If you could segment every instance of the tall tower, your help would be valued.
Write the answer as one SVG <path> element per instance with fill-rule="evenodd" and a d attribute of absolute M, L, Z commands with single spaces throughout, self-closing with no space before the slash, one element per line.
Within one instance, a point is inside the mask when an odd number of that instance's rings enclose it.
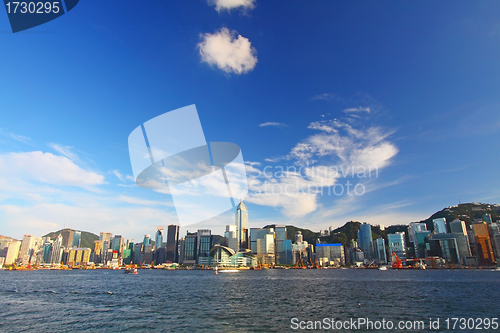
<path fill-rule="evenodd" d="M 160 226 L 157 227 L 157 228 L 155 240 L 155 249 L 157 250 L 162 247 L 164 230 L 164 227 Z"/>
<path fill-rule="evenodd" d="M 241 199 L 236 211 L 236 219 L 237 231 L 238 245 L 239 249 L 248 249 L 248 210 L 246 206 Z"/>

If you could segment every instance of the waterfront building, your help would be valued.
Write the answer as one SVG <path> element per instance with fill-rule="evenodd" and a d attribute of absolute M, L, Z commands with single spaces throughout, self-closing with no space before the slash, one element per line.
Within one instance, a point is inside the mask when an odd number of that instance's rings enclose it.
<path fill-rule="evenodd" d="M 310 246 L 309 246 L 308 242 L 303 240 L 303 236 L 301 232 L 302 231 L 297 231 L 296 235 L 295 236 L 295 243 L 292 244 L 292 248 L 293 262 L 297 263 L 301 261 L 304 263 L 312 263 L 312 256 L 309 255 L 309 251 L 308 250 Z"/>
<path fill-rule="evenodd" d="M 237 225 L 226 225 L 226 230 L 224 234 L 224 236 L 227 240 L 227 244 L 229 248 L 233 249 L 235 252 L 238 251 L 239 247 L 238 239 L 237 234 Z M 252 231 L 250 231 L 250 237 L 252 237 Z M 252 252 L 255 253 L 253 249 L 252 248 Z"/>
<path fill-rule="evenodd" d="M 457 237 L 466 237 L 458 234 L 450 233 L 436 233 L 434 234 L 430 234 L 427 239 L 428 249 L 427 253 L 429 257 L 440 257 L 444 259 L 446 263 L 460 263 L 465 262 L 466 257 L 462 258 L 460 255 L 460 252 L 457 240 Z"/>
<path fill-rule="evenodd" d="M 414 244 L 415 249 L 415 253 L 417 253 L 416 244 L 416 233 L 420 231 L 426 231 L 427 229 L 427 227 L 425 223 L 417 222 L 412 222 L 409 224 L 408 231 L 409 242 Z"/>
<path fill-rule="evenodd" d="M 256 255 L 252 254 L 250 250 L 246 249 L 240 249 L 240 250 L 230 257 L 231 265 L 231 266 L 236 267 L 257 267 L 257 260 Z"/>
<path fill-rule="evenodd" d="M 138 265 L 142 263 L 143 261 L 143 257 L 142 253 L 141 252 L 142 248 L 142 244 L 138 243 L 139 244 L 134 244 L 133 261 L 134 264 Z M 141 256 L 142 255 L 142 259 Z"/>
<path fill-rule="evenodd" d="M 197 262 L 197 252 L 198 254 L 197 247 L 197 234 L 195 233 L 190 233 L 188 231 L 186 237 L 185 235 L 184 244 L 184 251 L 183 264 L 192 265 L 196 264 Z"/>
<path fill-rule="evenodd" d="M 73 248 L 69 249 L 68 254 L 67 264 L 72 265 L 88 263 L 90 261 L 91 249 L 89 248 Z"/>
<path fill-rule="evenodd" d="M 209 258 L 209 265 L 212 266 L 217 266 L 226 267 L 231 266 L 231 257 L 235 256 L 236 251 L 228 247 L 225 247 L 220 245 L 216 245 L 210 250 L 208 260 Z"/>
<path fill-rule="evenodd" d="M 196 245 L 197 253 L 197 264 L 207 266 L 208 264 L 208 256 L 213 244 L 212 243 L 213 238 L 211 234 L 211 230 L 207 229 L 201 229 L 197 231 L 197 247 Z"/>
<path fill-rule="evenodd" d="M 492 265 L 494 261 L 494 257 L 493 250 L 491 242 L 487 222 L 478 222 L 472 223 L 472 228 L 474 233 L 476 246 L 476 252 L 478 259 L 479 265 Z"/>
<path fill-rule="evenodd" d="M 72 242 L 71 247 L 80 247 L 81 239 L 81 231 L 77 231 L 75 230 L 73 234 L 73 238 Z"/>
<path fill-rule="evenodd" d="M 430 235 L 430 231 L 426 230 L 424 231 L 419 231 L 415 232 L 414 236 L 415 256 L 416 258 L 420 258 L 421 259 L 426 258 L 426 249 L 427 251 L 426 244 L 426 240 L 429 235 Z"/>
<path fill-rule="evenodd" d="M 371 225 L 367 223 L 363 223 L 358 231 L 357 235 L 358 237 L 358 242 L 359 248 L 363 251 L 365 255 L 365 259 L 372 259 L 374 256 L 373 238 L 372 235 Z"/>
<path fill-rule="evenodd" d="M 263 237 L 257 239 L 256 243 L 257 251 L 256 256 L 257 254 L 257 260 L 263 265 L 275 265 L 275 234 L 273 228 L 265 229 L 269 232 L 265 234 L 264 233 Z"/>
<path fill-rule="evenodd" d="M 36 255 L 41 245 L 41 238 L 30 235 L 24 235 L 21 243 L 21 247 L 19 253 L 19 258 L 22 265 L 26 265 L 35 261 L 36 259 Z"/>
<path fill-rule="evenodd" d="M 150 245 L 151 243 L 151 236 L 147 234 L 144 236 L 143 245 L 143 252 L 144 250 L 146 245 Z"/>
<path fill-rule="evenodd" d="M 496 258 L 497 264 L 498 265 L 500 266 L 500 233 L 495 235 L 494 236 L 494 240 L 497 256 Z"/>
<path fill-rule="evenodd" d="M 389 254 L 392 258 L 392 253 L 394 252 L 401 259 L 406 259 L 407 255 L 406 248 L 405 236 L 405 232 L 395 232 L 397 233 L 387 235 L 388 239 L 389 250 Z"/>
<path fill-rule="evenodd" d="M 456 219 L 451 222 L 450 223 L 450 229 L 451 233 L 461 234 L 467 236 L 467 231 L 466 227 L 465 222 L 458 219 Z"/>
<path fill-rule="evenodd" d="M 74 230 L 66 228 L 61 230 L 61 234 L 63 238 L 62 245 L 63 248 L 69 248 L 72 246 L 74 235 Z"/>
<path fill-rule="evenodd" d="M 345 264 L 345 258 L 344 247 L 339 243 L 322 244 L 318 243 L 316 246 L 316 257 L 320 265 L 324 266 L 325 265 L 336 266 Z"/>
<path fill-rule="evenodd" d="M 385 244 L 385 240 L 382 238 L 378 238 L 374 243 L 374 250 L 376 254 L 377 262 L 380 264 L 387 264 L 387 258 Z"/>
<path fill-rule="evenodd" d="M 42 251 L 41 262 L 44 263 L 50 263 L 50 261 L 52 250 L 52 245 L 53 245 L 51 241 L 45 241 L 43 244 Z"/>
<path fill-rule="evenodd" d="M 115 235 L 113 239 L 111 241 L 111 249 L 114 251 L 118 251 L 116 252 L 120 255 L 122 251 L 123 242 L 124 240 L 122 236 L 120 235 Z"/>
<path fill-rule="evenodd" d="M 437 219 L 433 219 L 434 231 L 434 233 L 447 233 L 446 223 L 446 219 L 444 218 L 435 218 Z"/>
<path fill-rule="evenodd" d="M 257 254 L 257 240 L 259 239 L 263 239 L 268 232 L 268 229 L 262 228 L 250 228 L 250 237 L 249 235 L 250 241 L 250 249 L 253 254 Z M 232 248 L 229 244 L 227 245 Z"/>
<path fill-rule="evenodd" d="M 50 258 L 49 262 L 52 264 L 60 264 L 62 259 L 63 248 L 62 243 L 63 245 L 63 238 L 61 234 L 59 234 L 55 239 L 52 245 L 52 249 Z"/>
<path fill-rule="evenodd" d="M 153 248 L 152 244 L 145 244 L 147 245 L 143 245 L 144 250 L 143 251 L 143 263 L 148 264 L 154 263 L 153 262 Z"/>
<path fill-rule="evenodd" d="M 492 219 L 490 214 L 485 213 L 484 215 L 483 213 L 483 221 L 487 223 L 488 225 L 492 223 Z"/>
<path fill-rule="evenodd" d="M 276 260 L 276 264 L 281 265 L 289 265 L 293 264 L 292 245 L 292 241 L 289 239 L 287 239 L 287 231 L 286 226 L 282 225 L 274 225 L 275 238 L 276 254 L 275 252 Z"/>
<path fill-rule="evenodd" d="M 105 242 L 107 242 L 109 245 L 111 242 L 112 237 L 113 239 L 113 235 L 112 233 L 104 232 L 100 232 L 100 235 L 99 240 L 104 243 Z M 108 249 L 106 248 L 102 248 L 106 251 Z"/>
<path fill-rule="evenodd" d="M 179 241 L 179 259 L 178 263 L 181 264 L 183 264 L 184 259 L 185 245 L 185 238 L 181 238 Z"/>
<path fill-rule="evenodd" d="M 179 253 L 178 249 L 179 243 L 179 229 L 180 229 L 178 225 L 168 225 L 167 230 L 166 254 L 166 262 L 178 263 L 179 262 Z"/>
<path fill-rule="evenodd" d="M 248 249 L 249 246 L 248 241 L 248 209 L 241 199 L 239 206 L 238 204 L 236 212 L 236 217 L 235 222 L 236 220 L 237 229 L 238 245 L 239 249 Z"/>
<path fill-rule="evenodd" d="M 162 247 L 163 240 L 164 228 L 163 226 L 158 226 L 155 235 L 155 250 L 157 250 L 161 247 Z"/>
<path fill-rule="evenodd" d="M 8 246 L 6 255 L 4 265 L 11 265 L 15 262 L 18 257 L 21 246 L 21 241 L 15 240 L 14 239 L 10 241 Z"/>

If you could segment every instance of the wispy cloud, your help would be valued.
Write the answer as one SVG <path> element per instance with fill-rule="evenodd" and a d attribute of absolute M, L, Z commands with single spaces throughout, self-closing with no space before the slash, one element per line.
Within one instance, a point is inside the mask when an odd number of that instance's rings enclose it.
<path fill-rule="evenodd" d="M 49 143 L 48 146 L 74 162 L 78 163 L 82 163 L 78 155 L 74 152 L 73 151 L 73 147 L 69 146 L 63 146 L 59 144 L 53 143 Z"/>
<path fill-rule="evenodd" d="M 215 6 L 215 8 L 219 13 L 224 10 L 226 10 L 230 11 L 233 9 L 237 9 L 250 10 L 254 8 L 255 6 L 255 0 L 208 0 L 208 4 L 212 6 Z"/>
<path fill-rule="evenodd" d="M 5 137 L 10 138 L 22 143 L 30 146 L 34 146 L 33 142 L 32 142 L 31 138 L 30 138 L 26 136 L 16 134 L 12 132 L 7 131 L 1 128 L 0 129 L 0 135 L 4 136 Z"/>
<path fill-rule="evenodd" d="M 269 126 L 276 127 L 287 127 L 289 126 L 283 123 L 275 122 L 267 122 L 259 124 L 259 127 L 271 127 Z"/>
<path fill-rule="evenodd" d="M 197 46 L 201 56 L 202 61 L 214 66 L 227 73 L 244 74 L 254 69 L 257 63 L 256 51 L 248 39 L 240 35 L 235 31 L 231 31 L 224 27 L 212 34 L 208 33 L 201 35 L 201 41 Z"/>
<path fill-rule="evenodd" d="M 348 108 L 343 110 L 344 113 L 353 113 L 364 112 L 369 113 L 371 112 L 371 108 L 369 107 L 363 107 L 359 106 L 361 107 L 352 108 Z"/>
<path fill-rule="evenodd" d="M 324 94 L 319 94 L 312 97 L 311 100 L 323 100 L 327 101 L 328 100 L 332 100 L 341 101 L 342 99 L 343 98 L 333 93 L 322 93 Z"/>

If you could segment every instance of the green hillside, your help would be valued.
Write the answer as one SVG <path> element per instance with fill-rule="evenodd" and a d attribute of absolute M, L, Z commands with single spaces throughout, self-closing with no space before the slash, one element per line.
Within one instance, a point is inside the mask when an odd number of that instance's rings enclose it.
<path fill-rule="evenodd" d="M 99 240 L 99 236 L 95 234 L 89 232 L 83 231 L 81 231 L 81 236 L 80 247 L 94 249 L 94 242 L 95 240 Z M 50 237 L 51 240 L 53 240 L 61 233 L 62 229 L 61 230 L 54 232 L 49 233 L 43 236 L 44 237 Z M 79 231 L 81 230 L 76 230 Z"/>

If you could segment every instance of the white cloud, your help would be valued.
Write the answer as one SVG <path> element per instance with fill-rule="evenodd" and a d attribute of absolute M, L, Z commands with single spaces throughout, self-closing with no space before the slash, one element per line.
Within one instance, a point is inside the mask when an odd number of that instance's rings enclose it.
<path fill-rule="evenodd" d="M 10 138 L 25 144 L 27 145 L 34 146 L 32 141 L 31 138 L 21 135 L 16 134 L 12 132 L 5 131 L 4 129 L 0 128 L 0 135 Z"/>
<path fill-rule="evenodd" d="M 267 122 L 259 124 L 259 127 L 266 127 L 270 126 L 277 127 L 285 127 L 289 126 L 283 123 L 275 122 Z"/>
<path fill-rule="evenodd" d="M 56 185 L 63 185 L 85 187 L 104 184 L 104 177 L 92 171 L 84 170 L 66 157 L 54 155 L 50 153 L 44 153 L 40 151 L 34 151 L 32 152 L 22 152 L 0 155 L 0 173 L 4 177 L 10 177 L 17 180 L 36 181 L 47 184 Z"/>
<path fill-rule="evenodd" d="M 322 93 L 324 94 L 319 94 L 312 97 L 311 100 L 334 100 L 339 101 L 343 99 L 339 96 L 333 93 Z"/>
<path fill-rule="evenodd" d="M 60 154 L 77 163 L 81 163 L 81 161 L 76 153 L 73 152 L 73 147 L 69 146 L 64 146 L 54 143 L 49 143 L 48 146 L 52 148 L 56 151 L 60 153 Z"/>
<path fill-rule="evenodd" d="M 217 11 L 220 12 L 223 10 L 227 10 L 230 11 L 230 10 L 239 8 L 247 10 L 253 9 L 255 6 L 254 4 L 255 0 L 208 0 L 208 4 L 214 6 Z"/>
<path fill-rule="evenodd" d="M 369 113 L 371 112 L 371 108 L 369 107 L 358 107 L 354 108 L 348 108 L 343 110 L 344 113 L 348 113 L 365 112 Z"/>
<path fill-rule="evenodd" d="M 240 35 L 235 31 L 230 31 L 224 27 L 212 34 L 208 33 L 201 35 L 201 41 L 197 46 L 201 56 L 202 61 L 207 63 L 212 66 L 216 66 L 223 71 L 227 73 L 243 74 L 253 70 L 257 62 L 256 51 L 248 39 Z"/>
<path fill-rule="evenodd" d="M 375 188 L 372 183 L 377 179 L 368 179 L 372 177 L 378 177 L 378 171 L 390 165 L 393 157 L 398 153 L 397 147 L 387 139 L 393 132 L 375 126 L 364 128 L 335 119 L 313 122 L 307 127 L 321 132 L 310 136 L 295 145 L 287 155 L 272 159 L 266 159 L 267 162 L 276 162 L 280 160 L 291 161 L 293 165 L 281 166 L 275 166 L 270 169 L 261 171 L 252 165 L 252 172 L 248 172 L 250 190 L 250 194 L 246 201 L 253 203 L 278 208 L 287 218 L 298 219 L 321 208 L 318 202 L 319 196 L 325 191 L 330 194 L 334 192 L 326 190 L 334 186 L 343 186 L 342 193 L 339 197 L 347 193 L 347 180 L 353 187 L 357 184 L 363 185 L 363 194 L 365 188 L 363 183 L 370 184 L 371 189 Z M 346 178 L 342 183 L 341 178 Z"/>

